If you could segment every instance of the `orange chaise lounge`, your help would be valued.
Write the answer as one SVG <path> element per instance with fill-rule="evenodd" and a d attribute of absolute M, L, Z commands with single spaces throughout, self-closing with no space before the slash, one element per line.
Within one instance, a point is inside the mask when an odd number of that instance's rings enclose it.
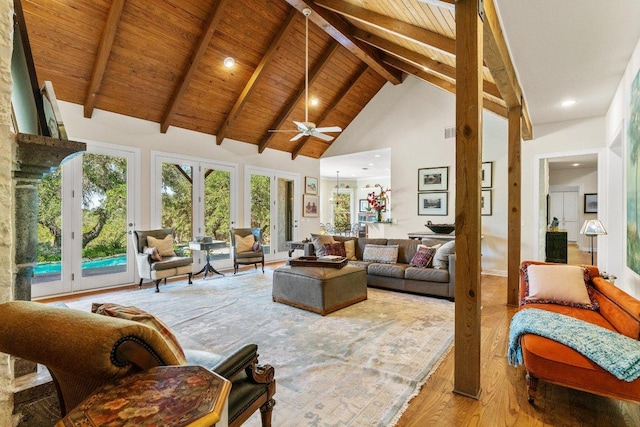
<path fill-rule="evenodd" d="M 632 381 L 621 380 L 580 353 L 561 343 L 539 335 L 527 333 L 521 335 L 520 342 L 522 353 L 522 362 L 527 372 L 528 399 L 531 404 L 536 397 L 537 386 L 539 379 L 552 383 L 600 395 L 636 402 L 640 402 L 640 378 Z M 567 315 L 602 327 L 638 341 L 640 337 L 640 302 L 600 276 L 597 266 L 584 266 L 589 273 L 582 276 L 590 295 L 590 300 L 597 302 L 598 309 L 589 309 L 568 305 L 562 305 L 548 299 L 543 302 L 528 303 L 528 286 L 527 267 L 531 265 L 538 266 L 570 266 L 532 261 L 523 261 L 520 271 L 520 311 L 534 308 Z M 567 283 L 555 283 L 555 289 L 563 289 Z M 633 347 L 635 342 L 630 341 Z"/>

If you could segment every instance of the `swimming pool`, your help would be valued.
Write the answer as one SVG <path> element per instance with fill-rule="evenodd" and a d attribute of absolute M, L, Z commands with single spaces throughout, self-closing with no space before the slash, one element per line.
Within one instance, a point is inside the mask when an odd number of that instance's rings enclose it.
<path fill-rule="evenodd" d="M 92 260 L 86 260 L 82 262 L 82 269 L 88 269 L 121 266 L 126 265 L 126 255 L 121 255 L 112 257 Z M 37 264 L 34 270 L 34 275 L 52 274 L 61 272 L 61 262 L 54 262 L 52 263 L 47 263 Z"/>

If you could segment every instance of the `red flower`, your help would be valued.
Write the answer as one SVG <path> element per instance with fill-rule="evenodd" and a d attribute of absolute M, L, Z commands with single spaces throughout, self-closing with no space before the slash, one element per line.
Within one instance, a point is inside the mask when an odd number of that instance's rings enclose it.
<path fill-rule="evenodd" d="M 387 198 L 386 193 L 391 191 L 391 188 L 381 189 L 380 193 L 376 194 L 375 192 L 368 193 L 367 198 L 370 207 L 374 210 L 379 212 L 386 209 Z M 377 187 L 382 188 L 378 183 L 374 186 Z"/>

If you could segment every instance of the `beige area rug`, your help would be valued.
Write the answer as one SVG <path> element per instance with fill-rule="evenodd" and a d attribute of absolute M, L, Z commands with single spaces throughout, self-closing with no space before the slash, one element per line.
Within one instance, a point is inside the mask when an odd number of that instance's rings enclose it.
<path fill-rule="evenodd" d="M 260 362 L 274 365 L 277 381 L 276 404 L 273 415 L 274 427 L 393 426 L 421 386 L 452 346 L 454 330 L 454 304 L 450 301 L 369 288 L 367 300 L 330 314 L 325 317 L 271 301 L 272 272 L 269 268 L 264 274 L 253 270 L 205 279 L 198 277 L 191 286 L 184 282 L 175 282 L 160 286 L 161 291 L 158 295 L 150 288 L 122 291 L 82 298 L 68 303 L 70 307 L 88 311 L 92 302 L 111 302 L 139 307 L 157 315 L 171 327 L 183 346 L 225 354 L 246 343 L 258 343 Z M 259 411 L 244 425 L 260 426 Z"/>

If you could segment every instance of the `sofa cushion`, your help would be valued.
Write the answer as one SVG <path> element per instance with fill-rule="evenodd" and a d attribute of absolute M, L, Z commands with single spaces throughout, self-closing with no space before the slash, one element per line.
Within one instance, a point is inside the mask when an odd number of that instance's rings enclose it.
<path fill-rule="evenodd" d="M 337 256 L 346 257 L 346 253 L 345 246 L 344 242 L 335 242 L 331 243 L 327 243 L 323 245 L 326 255 L 332 255 Z"/>
<path fill-rule="evenodd" d="M 368 269 L 368 266 L 372 264 L 371 262 L 367 262 L 360 260 L 349 260 L 349 265 L 353 265 L 357 266 L 366 270 Z"/>
<path fill-rule="evenodd" d="M 455 240 L 452 240 L 443 244 L 438 249 L 434 257 L 433 262 L 433 267 L 441 269 L 448 269 L 449 265 L 449 255 L 455 253 Z"/>
<path fill-rule="evenodd" d="M 409 266 L 406 264 L 397 264 L 379 263 L 373 262 L 368 266 L 367 270 L 367 274 L 372 275 L 379 276 L 402 279 L 405 278 L 405 271 Z"/>
<path fill-rule="evenodd" d="M 554 264 L 542 265 L 523 263 L 521 267 L 526 286 L 523 304 L 538 303 L 556 304 L 593 310 L 597 310 L 599 306 L 593 295 L 593 291 L 587 285 L 590 279 L 588 270 L 583 267 L 568 265 L 560 265 Z"/>
<path fill-rule="evenodd" d="M 192 257 L 182 257 L 175 256 L 171 257 L 163 257 L 161 261 L 154 262 L 151 266 L 151 270 L 158 271 L 176 268 L 191 265 L 193 261 Z"/>
<path fill-rule="evenodd" d="M 398 245 L 398 255 L 397 262 L 400 263 L 409 264 L 413 257 L 417 251 L 420 241 L 411 239 L 389 239 L 386 244 L 389 245 Z"/>
<path fill-rule="evenodd" d="M 311 234 L 312 238 L 312 243 L 314 247 L 316 257 L 317 256 L 325 256 L 326 252 L 324 248 L 324 244 L 331 243 L 335 241 L 332 236 L 329 235 Z"/>
<path fill-rule="evenodd" d="M 410 267 L 426 268 L 432 265 L 433 258 L 438 248 L 427 247 L 420 244 L 415 254 L 409 263 Z"/>
<path fill-rule="evenodd" d="M 356 242 L 356 257 L 359 261 L 364 259 L 364 250 L 367 244 L 383 245 L 387 245 L 387 239 L 383 238 L 358 238 Z"/>
<path fill-rule="evenodd" d="M 172 235 L 168 234 L 164 239 L 159 239 L 152 236 L 147 236 L 147 240 L 148 246 L 156 247 L 161 257 L 165 257 L 176 256 L 176 255 L 173 249 L 174 240 Z"/>
<path fill-rule="evenodd" d="M 346 256 L 348 260 L 356 260 L 355 244 L 355 240 L 347 240 L 342 243 L 344 243 L 345 251 L 345 256 Z"/>
<path fill-rule="evenodd" d="M 449 271 L 448 270 L 429 268 L 424 268 L 408 267 L 405 271 L 405 279 L 410 280 L 415 280 L 433 282 L 444 283 L 448 283 L 450 279 Z"/>
<path fill-rule="evenodd" d="M 365 261 L 382 263 L 393 264 L 397 262 L 398 254 L 398 245 L 380 245 L 370 244 L 365 247 L 363 255 L 363 260 Z"/>

